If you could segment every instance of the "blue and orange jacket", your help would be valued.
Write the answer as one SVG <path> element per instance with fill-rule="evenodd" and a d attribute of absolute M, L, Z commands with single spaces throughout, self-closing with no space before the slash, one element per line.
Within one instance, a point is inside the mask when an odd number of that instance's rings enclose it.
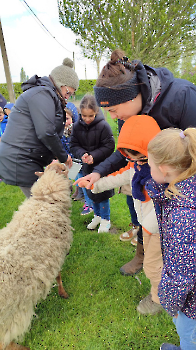
<path fill-rule="evenodd" d="M 126 155 L 122 149 L 125 148 L 135 150 L 146 156 L 147 156 L 147 149 L 149 141 L 161 130 L 155 120 L 151 117 L 147 115 L 141 116 L 137 115 L 128 119 L 123 125 L 121 129 L 118 141 L 117 148 L 125 157 Z M 139 222 L 142 226 L 145 231 L 150 234 L 159 232 L 158 227 L 156 216 L 154 208 L 153 203 L 143 185 L 143 193 L 145 197 L 145 201 L 143 201 L 133 198 L 135 208 Z M 108 189 L 119 187 L 129 183 L 132 188 L 132 180 L 135 172 L 132 162 L 128 162 L 127 166 L 107 176 L 102 178 L 94 183 L 92 191 L 94 193 L 102 192 Z"/>

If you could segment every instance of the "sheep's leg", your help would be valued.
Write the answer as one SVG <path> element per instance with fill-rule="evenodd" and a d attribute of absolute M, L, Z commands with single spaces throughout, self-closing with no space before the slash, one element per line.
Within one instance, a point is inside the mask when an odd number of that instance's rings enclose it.
<path fill-rule="evenodd" d="M 5 347 L 4 347 L 2 343 L 0 343 L 0 350 L 30 350 L 30 348 L 28 347 L 23 346 L 12 342 L 10 344 Z"/>
<path fill-rule="evenodd" d="M 61 296 L 63 298 L 67 299 L 69 297 L 65 290 L 64 289 L 61 277 L 61 273 L 59 272 L 57 277 L 56 279 L 58 286 L 58 292 L 59 296 Z"/>

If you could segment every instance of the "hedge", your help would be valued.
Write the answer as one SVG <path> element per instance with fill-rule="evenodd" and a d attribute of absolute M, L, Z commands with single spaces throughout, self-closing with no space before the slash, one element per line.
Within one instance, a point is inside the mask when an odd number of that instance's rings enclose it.
<path fill-rule="evenodd" d="M 95 85 L 96 81 L 97 80 L 80 80 L 79 85 L 79 87 L 76 93 L 75 92 L 75 97 L 77 100 L 82 98 L 86 93 L 93 93 L 93 86 Z M 4 84 L 0 84 L 0 94 L 2 94 L 8 102 L 9 100 L 9 96 L 7 88 L 7 84 L 6 83 Z M 22 83 L 13 83 L 13 84 L 14 89 L 16 100 L 21 93 L 22 93 L 21 84 Z"/>
<path fill-rule="evenodd" d="M 181 78 L 189 81 L 196 85 L 196 71 L 195 69 L 192 71 L 188 72 L 184 72 L 184 73 L 181 77 Z"/>

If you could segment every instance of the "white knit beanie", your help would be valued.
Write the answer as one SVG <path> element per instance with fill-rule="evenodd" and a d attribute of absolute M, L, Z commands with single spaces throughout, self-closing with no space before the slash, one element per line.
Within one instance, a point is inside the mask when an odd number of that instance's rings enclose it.
<path fill-rule="evenodd" d="M 51 71 L 50 75 L 54 81 L 56 85 L 60 90 L 61 86 L 67 86 L 71 87 L 75 90 L 77 90 L 79 85 L 79 80 L 77 75 L 73 68 L 73 64 L 74 65 L 72 60 L 68 58 L 66 58 L 63 60 L 63 64 L 55 68 Z"/>

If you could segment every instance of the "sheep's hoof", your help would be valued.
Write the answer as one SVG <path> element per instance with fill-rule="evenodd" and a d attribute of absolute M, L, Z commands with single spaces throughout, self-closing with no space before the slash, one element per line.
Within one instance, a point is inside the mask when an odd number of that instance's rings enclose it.
<path fill-rule="evenodd" d="M 59 294 L 59 296 L 65 299 L 68 299 L 69 297 L 69 296 L 66 292 L 64 293 Z"/>
<path fill-rule="evenodd" d="M 69 296 L 64 289 L 62 289 L 58 290 L 58 292 L 59 296 L 65 299 L 69 298 Z"/>

